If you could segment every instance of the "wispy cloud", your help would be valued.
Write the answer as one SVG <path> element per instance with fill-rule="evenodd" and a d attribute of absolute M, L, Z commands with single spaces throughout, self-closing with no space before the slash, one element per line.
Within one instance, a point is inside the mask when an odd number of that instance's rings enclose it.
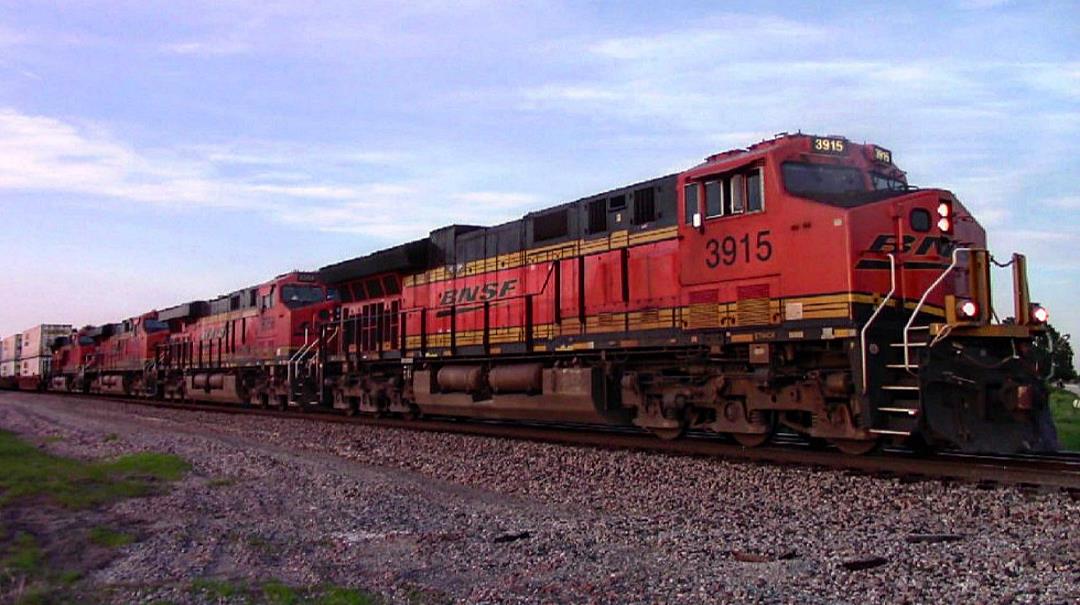
<path fill-rule="evenodd" d="M 201 41 L 189 41 L 166 44 L 161 47 L 164 51 L 180 55 L 209 57 L 242 54 L 251 52 L 253 48 L 249 43 L 235 40 L 205 40 Z"/>
<path fill-rule="evenodd" d="M 77 124 L 50 117 L 25 115 L 10 108 L 0 110 L 0 190 L 71 192 L 87 195 L 105 201 L 130 201 L 181 208 L 204 207 L 250 211 L 287 224 L 331 232 L 362 233 L 384 238 L 420 235 L 428 230 L 453 222 L 494 223 L 518 216 L 539 201 L 531 194 L 498 191 L 445 189 L 446 179 L 412 180 L 406 183 L 322 177 L 302 170 L 307 166 L 323 167 L 330 159 L 346 167 L 343 178 L 358 164 L 406 161 L 412 154 L 396 151 L 324 149 L 307 151 L 289 160 L 288 150 L 263 142 L 246 151 L 239 146 L 198 146 L 181 149 L 140 150 L 118 139 L 101 125 Z M 282 173 L 231 175 L 222 173 L 221 165 L 234 164 L 291 166 L 292 172 Z M 454 170 L 445 166 L 440 169 L 448 173 Z"/>

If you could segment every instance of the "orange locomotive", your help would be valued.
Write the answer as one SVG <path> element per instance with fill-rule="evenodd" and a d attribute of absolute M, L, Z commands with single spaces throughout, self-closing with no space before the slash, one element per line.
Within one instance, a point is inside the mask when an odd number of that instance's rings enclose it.
<path fill-rule="evenodd" d="M 746 446 L 760 445 L 782 426 L 857 455 L 886 441 L 976 451 L 1054 450 L 1058 446 L 1044 383 L 1053 370 L 1033 345 L 1045 335 L 1046 311 L 1029 300 L 1023 255 L 1001 261 L 988 254 L 984 230 L 949 191 L 912 188 L 886 148 L 797 133 L 716 155 L 689 170 L 594 195 L 491 227 L 452 225 L 425 238 L 322 268 L 318 274 L 293 272 L 208 302 L 198 301 L 142 316 L 118 335 L 96 336 L 94 364 L 53 363 L 63 371 L 52 383 L 162 397 L 342 409 L 350 413 L 385 413 L 618 424 L 642 427 L 665 439 L 690 429 L 730 435 Z M 1014 316 L 1000 322 L 990 300 L 990 266 L 1011 265 L 1014 281 Z"/>
<path fill-rule="evenodd" d="M 292 272 L 260 285 L 244 289 L 207 301 L 195 301 L 98 328 L 85 328 L 69 338 L 58 339 L 53 346 L 53 374 L 49 385 L 54 390 L 107 393 L 174 399 L 190 399 L 286 406 L 290 399 L 322 397 L 314 373 L 317 323 L 328 320 L 337 303 L 313 273 Z"/>
<path fill-rule="evenodd" d="M 887 149 L 798 133 L 713 156 L 690 170 L 581 199 L 493 227 L 453 226 L 432 232 L 428 238 L 321 269 L 321 279 L 341 290 L 343 311 L 323 328 L 319 344 L 321 381 L 337 406 L 355 412 L 404 412 L 488 418 L 538 419 L 633 424 L 670 439 L 690 429 L 729 434 L 745 445 L 760 445 L 780 426 L 830 442 L 850 453 L 863 453 L 885 441 L 996 451 L 1056 449 L 1056 436 L 1047 405 L 1048 361 L 1036 359 L 1033 342 L 1044 335 L 1045 311 L 1028 300 L 1023 256 L 1013 255 L 1015 319 L 996 323 L 989 292 L 990 257 L 983 229 L 951 192 L 910 187 Z"/>

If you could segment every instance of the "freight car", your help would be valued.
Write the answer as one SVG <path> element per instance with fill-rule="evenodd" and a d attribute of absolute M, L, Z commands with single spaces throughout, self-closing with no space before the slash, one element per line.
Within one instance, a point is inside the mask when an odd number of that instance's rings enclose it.
<path fill-rule="evenodd" d="M 1029 300 L 1024 256 L 996 259 L 987 251 L 985 232 L 964 205 L 948 190 L 912 188 L 885 148 L 837 136 L 785 135 L 712 156 L 691 169 L 580 199 L 492 227 L 451 225 L 412 242 L 325 267 L 316 274 L 295 272 L 211 301 L 193 302 L 142 317 L 132 356 L 111 367 L 124 391 L 159 397 L 206 399 L 261 405 L 334 407 L 353 413 L 567 421 L 638 426 L 670 440 L 691 429 L 729 435 L 747 447 L 762 444 L 781 426 L 858 455 L 887 442 L 998 452 L 1057 449 L 1044 381 L 1053 370 L 1034 343 L 1045 336 L 1046 310 Z M 1014 316 L 1001 322 L 990 298 L 990 268 L 995 263 L 1012 267 Z M 113 345 L 98 337 L 96 360 Z"/>

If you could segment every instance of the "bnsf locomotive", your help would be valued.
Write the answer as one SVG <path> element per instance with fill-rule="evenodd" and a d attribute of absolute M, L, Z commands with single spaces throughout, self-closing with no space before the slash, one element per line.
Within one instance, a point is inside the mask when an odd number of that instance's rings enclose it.
<path fill-rule="evenodd" d="M 997 259 L 987 251 L 985 231 L 950 191 L 910 187 L 886 148 L 797 133 L 711 156 L 702 164 L 681 172 L 584 198 L 492 227 L 453 225 L 434 231 L 428 237 L 322 268 L 318 273 L 291 273 L 213 300 L 192 302 L 99 329 L 82 331 L 56 347 L 52 388 L 281 406 L 332 407 L 354 413 L 541 420 L 638 426 L 668 440 L 691 430 L 725 434 L 748 446 L 760 445 L 780 427 L 831 443 L 847 453 L 863 453 L 886 441 L 977 451 L 1053 450 L 1057 444 L 1044 381 L 1053 369 L 1034 345 L 1045 333 L 1046 311 L 1029 300 L 1023 255 Z M 1000 321 L 989 294 L 992 264 L 1012 267 L 1015 316 Z"/>

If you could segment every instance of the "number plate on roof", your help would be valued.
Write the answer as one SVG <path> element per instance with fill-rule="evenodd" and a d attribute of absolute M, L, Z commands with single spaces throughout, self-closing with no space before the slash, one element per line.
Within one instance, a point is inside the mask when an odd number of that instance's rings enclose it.
<path fill-rule="evenodd" d="M 876 146 L 872 146 L 873 152 L 873 158 L 875 162 L 888 164 L 892 164 L 892 155 L 890 150 Z"/>
<path fill-rule="evenodd" d="M 817 153 L 821 153 L 839 155 L 847 154 L 847 141 L 839 138 L 813 137 L 811 140 L 811 151 Z"/>

